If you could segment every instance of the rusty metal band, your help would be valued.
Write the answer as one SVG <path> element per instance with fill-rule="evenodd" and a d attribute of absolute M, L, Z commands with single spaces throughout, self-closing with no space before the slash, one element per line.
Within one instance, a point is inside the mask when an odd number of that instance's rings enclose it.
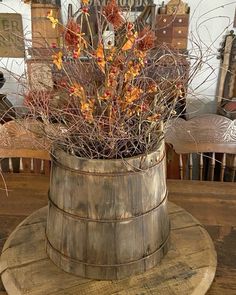
<path fill-rule="evenodd" d="M 98 176 L 114 177 L 126 175 L 130 175 L 139 173 L 143 173 L 149 170 L 150 169 L 154 168 L 160 164 L 165 157 L 166 154 L 165 151 L 164 151 L 161 156 L 155 164 L 148 167 L 144 169 L 134 167 L 132 171 L 130 171 L 119 173 L 112 173 L 96 172 L 84 171 L 72 168 L 66 166 L 61 163 L 60 164 L 54 156 L 51 157 L 51 161 L 56 164 L 57 167 L 64 169 L 62 170 L 67 170 L 71 172 L 76 173 L 81 175 Z"/>
<path fill-rule="evenodd" d="M 168 234 L 164 241 L 160 246 L 158 246 L 160 247 L 150 254 L 146 255 L 139 259 L 130 261 L 126 263 L 112 264 L 111 265 L 107 264 L 95 264 L 89 263 L 70 257 L 67 255 L 63 253 L 62 253 L 51 244 L 48 238 L 46 232 L 45 235 L 47 244 L 51 249 L 53 251 L 67 259 L 67 260 L 72 261 L 78 264 L 81 264 L 86 266 L 99 267 L 119 267 L 126 266 L 141 262 L 146 260 L 150 258 L 156 254 L 160 251 L 166 246 L 169 241 L 170 237 L 170 234 L 171 228 L 169 223 L 169 229 Z"/>
<path fill-rule="evenodd" d="M 50 191 L 48 194 L 49 205 L 52 205 L 56 210 L 60 212 L 64 215 L 70 217 L 70 218 L 88 222 L 107 223 L 112 223 L 125 222 L 132 221 L 141 217 L 143 217 L 152 213 L 158 210 L 167 200 L 168 191 L 166 189 L 165 195 L 162 201 L 155 207 L 150 210 L 145 212 L 141 214 L 136 215 L 132 217 L 127 218 L 115 219 L 95 219 L 84 217 L 79 216 L 65 211 L 59 207 L 54 203 L 50 197 Z"/>

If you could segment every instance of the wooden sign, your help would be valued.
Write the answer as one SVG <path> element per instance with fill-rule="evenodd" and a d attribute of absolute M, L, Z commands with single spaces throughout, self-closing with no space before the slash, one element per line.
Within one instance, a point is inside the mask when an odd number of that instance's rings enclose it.
<path fill-rule="evenodd" d="M 59 7 L 61 7 L 61 0 L 24 0 L 24 4 L 25 3 L 29 4 L 27 3 L 42 4 L 48 4 L 55 5 Z"/>
<path fill-rule="evenodd" d="M 40 91 L 44 90 L 48 90 L 53 88 L 53 81 L 52 76 L 51 65 L 45 61 L 43 61 L 31 59 L 27 61 L 27 68 L 28 76 L 30 87 L 33 90 L 40 90 Z"/>
<path fill-rule="evenodd" d="M 0 13 L 0 57 L 25 57 L 24 37 L 23 30 L 22 17 L 20 14 L 12 13 Z"/>
<path fill-rule="evenodd" d="M 153 0 L 116 0 L 117 3 L 119 7 L 120 7 L 123 9 L 128 9 L 132 11 L 143 11 L 145 7 L 149 6 L 154 4 Z M 108 0 L 101 0 L 100 2 L 102 6 L 105 6 L 108 2 Z M 93 4 L 97 1 L 91 0 L 89 2 L 90 5 L 95 5 Z"/>

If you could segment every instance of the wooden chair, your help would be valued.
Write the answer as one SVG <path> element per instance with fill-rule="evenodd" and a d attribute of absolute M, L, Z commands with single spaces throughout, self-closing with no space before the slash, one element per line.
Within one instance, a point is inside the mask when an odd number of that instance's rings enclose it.
<path fill-rule="evenodd" d="M 1 172 L 17 173 L 35 173 L 48 175 L 50 172 L 50 158 L 48 150 L 50 149 L 50 145 L 42 136 L 42 126 L 40 122 L 33 120 L 23 120 L 18 122 L 12 121 L 5 123 L 4 125 L 0 125 L 0 168 Z"/>
<path fill-rule="evenodd" d="M 169 123 L 165 135 L 166 143 L 170 144 L 178 155 L 179 177 L 181 179 L 193 179 L 193 175 L 196 171 L 194 165 L 198 167 L 197 171 L 200 180 L 216 180 L 217 176 L 219 181 L 235 181 L 236 159 L 236 120 L 231 120 L 223 116 L 212 114 L 208 114 L 192 118 L 186 122 L 184 119 L 178 118 L 172 119 Z M 206 162 L 207 167 L 203 167 Z"/>

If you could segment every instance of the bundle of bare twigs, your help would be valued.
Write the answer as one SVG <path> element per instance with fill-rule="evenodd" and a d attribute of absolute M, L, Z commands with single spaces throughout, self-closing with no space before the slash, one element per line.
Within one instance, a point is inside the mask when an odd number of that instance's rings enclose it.
<path fill-rule="evenodd" d="M 188 82 L 186 73 L 180 53 L 164 48 L 155 48 L 155 34 L 147 27 L 139 29 L 125 19 L 115 1 L 111 0 L 106 6 L 95 6 L 96 25 L 90 23 L 90 12 L 87 0 L 83 0 L 81 6 L 80 24 L 71 19 L 65 27 L 49 12 L 47 17 L 54 27 L 59 26 L 63 27 L 63 47 L 55 49 L 52 55 L 54 67 L 53 71 L 54 85 L 53 89 L 36 90 L 30 89 L 25 96 L 25 103 L 30 117 L 39 118 L 43 122 L 45 134 L 51 141 L 56 143 L 69 152 L 81 157 L 103 159 L 111 159 L 135 156 L 155 150 L 163 136 L 161 126 L 162 122 L 168 120 L 175 112 L 176 103 L 184 96 L 184 87 Z M 105 40 L 104 35 L 108 28 L 113 35 L 115 41 Z"/>

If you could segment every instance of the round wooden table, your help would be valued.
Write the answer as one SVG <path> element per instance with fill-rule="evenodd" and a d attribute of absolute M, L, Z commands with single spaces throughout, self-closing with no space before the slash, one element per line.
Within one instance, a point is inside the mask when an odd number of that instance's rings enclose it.
<path fill-rule="evenodd" d="M 3 283 L 8 295 L 83 295 L 87 294 L 92 295 L 146 295 L 150 294 L 173 295 L 198 295 L 205 294 L 209 288 L 214 278 L 217 264 L 216 253 L 211 239 L 206 231 L 198 221 L 191 215 L 180 207 L 172 203 L 169 203 L 169 211 L 171 222 L 171 247 L 168 253 L 159 265 L 144 274 L 117 281 L 99 281 L 80 278 L 64 272 L 58 268 L 50 261 L 45 252 L 45 230 L 47 211 L 47 207 L 42 208 L 31 215 L 22 222 L 9 237 L 4 246 L 0 263 L 0 269 Z"/>

